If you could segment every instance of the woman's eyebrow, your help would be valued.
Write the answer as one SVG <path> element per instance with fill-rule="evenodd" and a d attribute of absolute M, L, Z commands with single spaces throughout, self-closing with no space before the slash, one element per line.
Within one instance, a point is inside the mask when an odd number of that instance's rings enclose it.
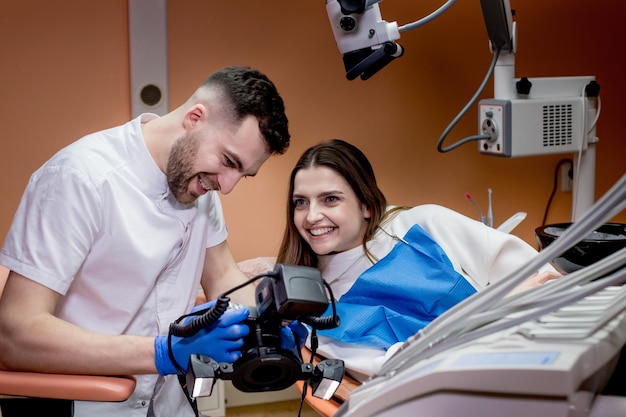
<path fill-rule="evenodd" d="M 317 195 L 317 197 L 325 197 L 331 195 L 342 195 L 346 194 L 342 191 L 338 190 L 328 190 L 330 191 L 325 191 Z M 291 198 L 307 198 L 306 196 L 298 193 L 293 193 Z"/>

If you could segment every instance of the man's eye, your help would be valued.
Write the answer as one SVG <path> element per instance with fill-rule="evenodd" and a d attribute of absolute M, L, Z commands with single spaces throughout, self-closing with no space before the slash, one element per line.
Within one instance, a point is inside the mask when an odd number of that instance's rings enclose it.
<path fill-rule="evenodd" d="M 228 167 L 235 167 L 235 163 L 227 156 L 225 156 L 225 165 Z"/>

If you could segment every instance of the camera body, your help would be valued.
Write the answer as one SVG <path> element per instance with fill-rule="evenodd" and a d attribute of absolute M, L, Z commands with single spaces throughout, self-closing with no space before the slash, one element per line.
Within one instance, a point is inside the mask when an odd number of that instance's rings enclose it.
<path fill-rule="evenodd" d="M 328 307 L 329 303 L 320 271 L 315 268 L 281 264 L 277 264 L 272 274 L 263 279 L 257 287 L 255 292 L 258 315 L 255 321 L 268 324 L 277 320 L 294 320 L 302 317 L 313 316 L 319 316 L 325 312 Z"/>
<path fill-rule="evenodd" d="M 311 323 L 328 309 L 329 302 L 319 270 L 307 267 L 277 264 L 274 270 L 263 279 L 255 290 L 256 306 L 249 306 L 250 314 L 244 322 L 250 329 L 249 335 L 245 338 L 241 357 L 233 363 L 218 363 L 206 356 L 198 355 L 191 355 L 187 376 L 187 384 L 194 397 L 210 395 L 214 379 L 231 380 L 234 387 L 243 392 L 258 392 L 282 390 L 292 385 L 298 380 L 313 378 L 321 372 L 310 363 L 302 363 L 298 344 L 305 341 L 296 341 L 294 350 L 283 346 L 281 342 L 281 332 L 286 331 L 282 328 L 291 321 L 296 320 Z M 343 376 L 343 361 L 334 360 L 323 367 L 339 367 L 340 381 Z"/>

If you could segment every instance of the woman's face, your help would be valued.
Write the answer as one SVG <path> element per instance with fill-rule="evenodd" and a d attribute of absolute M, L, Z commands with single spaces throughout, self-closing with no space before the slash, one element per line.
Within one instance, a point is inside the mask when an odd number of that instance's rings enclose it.
<path fill-rule="evenodd" d="M 368 223 L 370 216 L 369 210 L 361 203 L 347 181 L 335 171 L 325 166 L 318 166 L 299 170 L 294 179 L 294 188 L 292 198 L 294 205 L 294 223 L 299 233 L 317 255 L 324 255 L 346 251 L 361 245 Z"/>

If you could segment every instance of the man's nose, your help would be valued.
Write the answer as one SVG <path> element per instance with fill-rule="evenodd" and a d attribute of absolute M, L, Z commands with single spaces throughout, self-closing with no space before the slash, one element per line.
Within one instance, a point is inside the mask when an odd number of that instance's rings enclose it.
<path fill-rule="evenodd" d="M 231 171 L 219 177 L 219 182 L 220 192 L 223 194 L 227 194 L 231 192 L 242 177 L 242 175 L 237 171 Z"/>

